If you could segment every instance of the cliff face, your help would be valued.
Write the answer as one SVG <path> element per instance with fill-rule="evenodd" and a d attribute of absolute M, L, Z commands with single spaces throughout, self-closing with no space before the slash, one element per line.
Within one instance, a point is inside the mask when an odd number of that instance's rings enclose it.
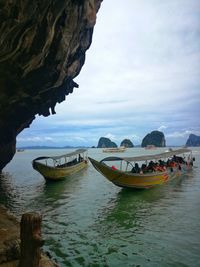
<path fill-rule="evenodd" d="M 117 147 L 116 143 L 112 142 L 109 138 L 103 137 L 101 137 L 98 142 L 97 148 L 113 148 Z"/>
<path fill-rule="evenodd" d="M 125 147 L 130 148 L 134 147 L 133 143 L 128 139 L 124 139 L 121 143 L 120 146 L 124 146 Z"/>
<path fill-rule="evenodd" d="M 157 147 L 165 147 L 166 145 L 165 137 L 163 133 L 159 131 L 152 131 L 152 132 L 148 134 L 143 138 L 141 146 L 144 147 L 148 146 L 149 145 L 153 145 Z"/>
<path fill-rule="evenodd" d="M 78 86 L 73 80 L 79 73 L 85 61 L 85 53 L 91 43 L 93 30 L 96 20 L 96 14 L 100 6 L 102 0 L 50 0 L 37 1 L 23 0 L 24 1 L 13 0 L 9 1 L 3 0 L 0 3 L 0 171 L 12 158 L 15 152 L 16 146 L 16 137 L 24 128 L 28 127 L 34 119 L 36 114 L 47 116 L 55 113 L 55 105 L 65 100 L 66 95 L 73 92 L 73 88 Z"/>
<path fill-rule="evenodd" d="M 197 146 L 200 146 L 200 136 L 194 135 L 195 134 L 190 134 L 190 135 L 186 143 L 186 146 L 191 146 L 189 147 L 195 146 L 193 147 Z"/>

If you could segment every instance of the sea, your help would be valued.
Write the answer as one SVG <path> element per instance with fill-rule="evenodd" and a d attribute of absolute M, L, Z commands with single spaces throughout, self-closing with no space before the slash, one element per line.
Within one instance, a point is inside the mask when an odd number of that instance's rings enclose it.
<path fill-rule="evenodd" d="M 20 219 L 23 213 L 32 211 L 39 212 L 42 216 L 42 235 L 45 240 L 44 251 L 50 254 L 53 259 L 62 267 L 70 266 L 75 267 L 83 266 L 92 267 L 124 267 L 128 266 L 135 267 L 200 267 L 200 148 L 192 148 L 195 159 L 193 170 L 173 180 L 167 184 L 150 189 L 141 190 L 127 189 L 117 187 L 107 180 L 89 164 L 88 168 L 59 182 L 47 183 L 41 175 L 33 169 L 31 163 L 34 158 L 41 156 L 61 155 L 72 151 L 72 149 L 27 150 L 16 153 L 13 159 L 6 167 L 0 177 L 0 204 L 4 205 Z M 159 148 L 155 150 L 146 150 L 142 148 L 129 148 L 122 156 L 133 156 L 165 152 L 166 148 Z M 91 148 L 87 150 L 89 156 L 98 160 L 108 156 L 108 153 L 103 153 L 101 149 Z M 121 157 L 122 153 L 115 153 Z"/>

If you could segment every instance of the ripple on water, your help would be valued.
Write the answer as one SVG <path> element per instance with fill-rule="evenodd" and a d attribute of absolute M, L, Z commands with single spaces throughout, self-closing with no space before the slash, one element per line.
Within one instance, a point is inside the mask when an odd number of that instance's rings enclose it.
<path fill-rule="evenodd" d="M 199 234 L 200 224 L 200 189 L 199 168 L 194 168 L 192 172 L 165 185 L 149 190 L 129 190 L 116 187 L 105 179 L 90 165 L 88 169 L 80 174 L 72 176 L 60 183 L 46 183 L 42 177 L 32 169 L 30 163 L 32 159 L 45 153 L 40 151 L 27 151 L 26 155 L 22 153 L 17 154 L 15 160 L 7 168 L 0 181 L 1 203 L 3 203 L 19 216 L 23 211 L 30 210 L 39 211 L 43 216 L 43 234 L 46 241 L 45 248 L 59 263 L 61 267 L 72 266 L 118 266 L 173 267 L 181 266 L 194 267 L 200 266 L 200 238 Z M 95 158 L 102 158 L 103 156 L 100 150 L 96 149 L 88 152 Z M 127 151 L 129 155 L 146 152 L 138 148 Z M 195 164 L 200 165 L 200 150 L 195 155 L 196 159 Z"/>

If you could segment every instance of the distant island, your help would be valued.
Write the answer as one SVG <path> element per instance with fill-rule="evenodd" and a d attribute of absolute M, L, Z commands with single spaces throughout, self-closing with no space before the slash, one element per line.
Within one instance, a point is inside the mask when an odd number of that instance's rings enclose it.
<path fill-rule="evenodd" d="M 156 147 L 166 147 L 166 142 L 165 138 L 164 133 L 163 133 L 159 131 L 151 131 L 153 132 L 149 133 L 143 138 L 141 146 L 144 147 L 146 147 L 152 145 Z"/>
<path fill-rule="evenodd" d="M 129 148 L 134 147 L 133 143 L 128 139 L 124 139 L 121 143 L 120 146 L 123 147 Z"/>
<path fill-rule="evenodd" d="M 155 130 L 150 133 L 147 134 L 143 139 L 141 145 L 141 147 L 146 147 L 151 145 L 157 147 L 166 147 L 166 142 L 165 137 L 163 132 Z M 116 143 L 112 141 L 108 138 L 104 137 L 100 137 L 99 141 L 98 142 L 97 148 L 114 148 L 118 147 Z M 124 139 L 119 145 L 127 148 L 131 148 L 134 147 L 134 145 L 131 141 L 130 139 Z M 140 145 L 135 146 L 137 147 L 140 147 Z"/>
<path fill-rule="evenodd" d="M 200 136 L 198 136 L 194 134 L 190 134 L 188 139 L 186 143 L 186 146 L 193 147 L 195 147 L 200 146 Z"/>
<path fill-rule="evenodd" d="M 116 143 L 112 141 L 108 138 L 104 137 L 100 137 L 99 141 L 98 142 L 97 148 L 116 148 L 118 147 Z M 127 147 L 125 148 L 134 147 L 133 143 L 128 139 L 124 139 L 121 143 L 120 146 Z"/>
<path fill-rule="evenodd" d="M 121 141 L 120 146 L 121 147 L 131 148 L 136 147 L 147 147 L 153 145 L 151 146 L 160 147 L 166 147 L 166 142 L 165 137 L 163 132 L 157 131 L 156 130 L 149 133 L 143 138 L 141 145 L 134 145 L 132 141 L 131 140 L 126 138 Z M 44 146 L 17 146 L 17 150 L 36 149 L 69 149 L 86 148 L 90 148 L 87 146 L 46 146 L 42 145 Z M 106 137 L 100 137 L 97 146 L 91 146 L 91 148 L 116 148 L 119 146 L 114 142 Z M 200 146 L 200 136 L 198 136 L 194 134 L 190 134 L 186 142 L 185 146 L 194 147 Z M 178 147 L 175 145 L 170 145 L 170 147 Z"/>
<path fill-rule="evenodd" d="M 104 137 L 101 137 L 98 142 L 97 148 L 116 148 L 117 146 L 117 144 L 113 142 L 108 138 Z"/>

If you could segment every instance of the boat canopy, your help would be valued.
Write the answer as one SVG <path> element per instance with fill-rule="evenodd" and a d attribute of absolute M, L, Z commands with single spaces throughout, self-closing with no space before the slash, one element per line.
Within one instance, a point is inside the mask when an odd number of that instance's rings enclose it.
<path fill-rule="evenodd" d="M 58 156 L 53 156 L 49 157 L 43 156 L 45 157 L 39 157 L 35 159 L 34 160 L 34 161 L 38 160 L 49 159 L 55 160 L 55 161 L 60 159 L 63 158 L 69 158 L 69 157 L 77 155 L 83 153 L 87 151 L 87 149 L 78 149 L 74 151 L 69 153 Z"/>
<path fill-rule="evenodd" d="M 158 159 L 156 160 L 163 158 L 167 158 L 172 157 L 172 156 L 186 153 L 191 152 L 191 150 L 186 148 L 182 148 L 180 149 L 174 150 L 167 152 L 159 153 L 161 154 L 148 155 L 133 157 L 117 157 L 111 156 L 113 157 L 107 157 L 101 160 L 101 162 L 110 161 L 121 161 L 123 160 L 129 162 L 136 162 L 140 161 L 153 160 Z"/>

